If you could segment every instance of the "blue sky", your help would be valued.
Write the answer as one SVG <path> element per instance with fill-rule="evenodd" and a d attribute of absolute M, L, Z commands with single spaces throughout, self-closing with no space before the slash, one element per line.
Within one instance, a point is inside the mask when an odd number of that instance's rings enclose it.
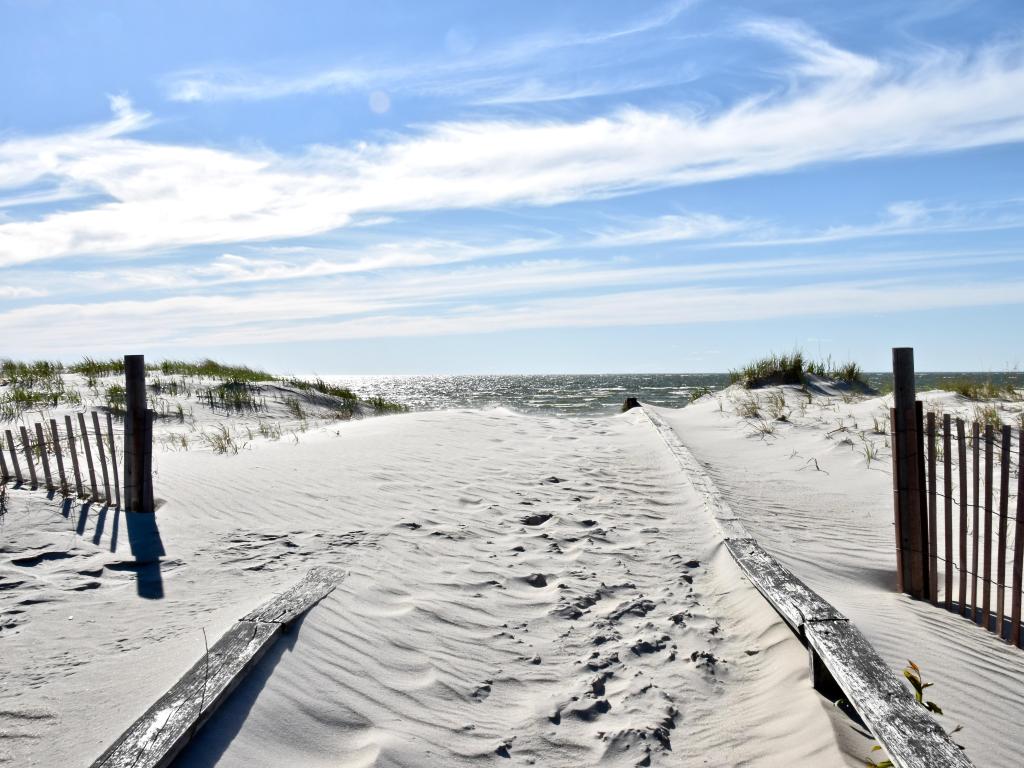
<path fill-rule="evenodd" d="M 1017 329 L 1024 318 L 1024 9 L 1020 1 L 891 3 L 559 2 L 60 2 L 0 0 L 0 356 L 61 357 L 139 352 L 156 357 L 218 356 L 289 371 L 343 373 L 721 371 L 769 350 L 852 357 L 871 370 L 887 368 L 891 345 L 914 345 L 920 370 L 997 370 L 1024 365 Z"/>

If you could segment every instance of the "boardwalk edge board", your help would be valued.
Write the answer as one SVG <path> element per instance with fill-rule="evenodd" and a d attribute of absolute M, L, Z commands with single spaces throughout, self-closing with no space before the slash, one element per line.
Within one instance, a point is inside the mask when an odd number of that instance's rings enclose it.
<path fill-rule="evenodd" d="M 315 605 L 334 589 L 344 576 L 342 572 L 328 568 L 314 568 L 300 581 L 284 592 L 245 616 L 232 626 L 187 673 L 92 764 L 92 768 L 163 768 L 171 764 L 177 755 L 292 622 Z"/>
<path fill-rule="evenodd" d="M 852 622 L 806 585 L 761 547 L 742 525 L 718 490 L 708 473 L 663 418 L 646 405 L 640 408 L 662 438 L 722 531 L 727 549 L 741 570 L 808 648 L 812 678 L 818 690 L 841 692 L 898 768 L 932 768 L 939 765 L 951 768 L 966 768 L 973 765 L 932 716 L 925 710 Z"/>

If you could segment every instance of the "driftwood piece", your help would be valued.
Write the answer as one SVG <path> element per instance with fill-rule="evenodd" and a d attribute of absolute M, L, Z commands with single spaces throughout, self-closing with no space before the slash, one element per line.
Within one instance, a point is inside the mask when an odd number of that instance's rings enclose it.
<path fill-rule="evenodd" d="M 341 572 L 327 568 L 314 568 L 297 584 L 251 613 L 228 630 L 190 670 L 116 741 L 106 752 L 92 764 L 92 768 L 166 768 L 178 754 L 294 619 L 310 609 L 333 589 L 342 578 Z"/>

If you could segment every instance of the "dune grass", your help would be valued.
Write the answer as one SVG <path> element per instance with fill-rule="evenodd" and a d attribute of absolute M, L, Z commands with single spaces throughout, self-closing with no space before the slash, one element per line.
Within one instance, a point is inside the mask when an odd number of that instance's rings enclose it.
<path fill-rule="evenodd" d="M 1012 383 L 998 384 L 989 379 L 982 381 L 966 378 L 949 379 L 941 381 L 936 385 L 937 389 L 956 393 L 970 400 L 976 401 L 1004 399 L 1020 399 L 1020 394 L 1014 387 Z"/>
<path fill-rule="evenodd" d="M 855 362 L 835 363 L 830 357 L 823 361 L 806 360 L 801 351 L 797 350 L 789 354 L 772 354 L 754 361 L 739 369 L 729 372 L 730 383 L 738 383 L 748 389 L 754 389 L 765 386 L 785 384 L 804 384 L 810 375 L 833 381 L 866 386 L 867 382 L 859 365 Z"/>

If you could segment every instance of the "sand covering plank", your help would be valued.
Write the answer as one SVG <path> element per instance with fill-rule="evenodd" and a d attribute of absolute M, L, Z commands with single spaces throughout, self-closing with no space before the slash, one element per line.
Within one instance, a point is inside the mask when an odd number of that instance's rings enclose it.
<path fill-rule="evenodd" d="M 721 527 L 727 548 L 752 583 L 811 650 L 814 661 L 825 667 L 872 734 L 887 751 L 892 762 L 901 768 L 930 768 L 941 765 L 951 768 L 967 768 L 972 764 L 941 727 L 915 699 L 857 628 L 847 618 L 780 564 L 746 532 L 703 468 L 667 423 L 645 406 L 644 411 L 678 461 L 690 481 L 704 497 L 707 507 Z"/>
<path fill-rule="evenodd" d="M 186 674 L 140 718 L 93 764 L 91 768 L 160 768 L 168 765 L 289 625 L 333 590 L 343 577 L 341 572 L 328 568 L 313 568 L 297 584 L 244 617 L 228 630 Z"/>

